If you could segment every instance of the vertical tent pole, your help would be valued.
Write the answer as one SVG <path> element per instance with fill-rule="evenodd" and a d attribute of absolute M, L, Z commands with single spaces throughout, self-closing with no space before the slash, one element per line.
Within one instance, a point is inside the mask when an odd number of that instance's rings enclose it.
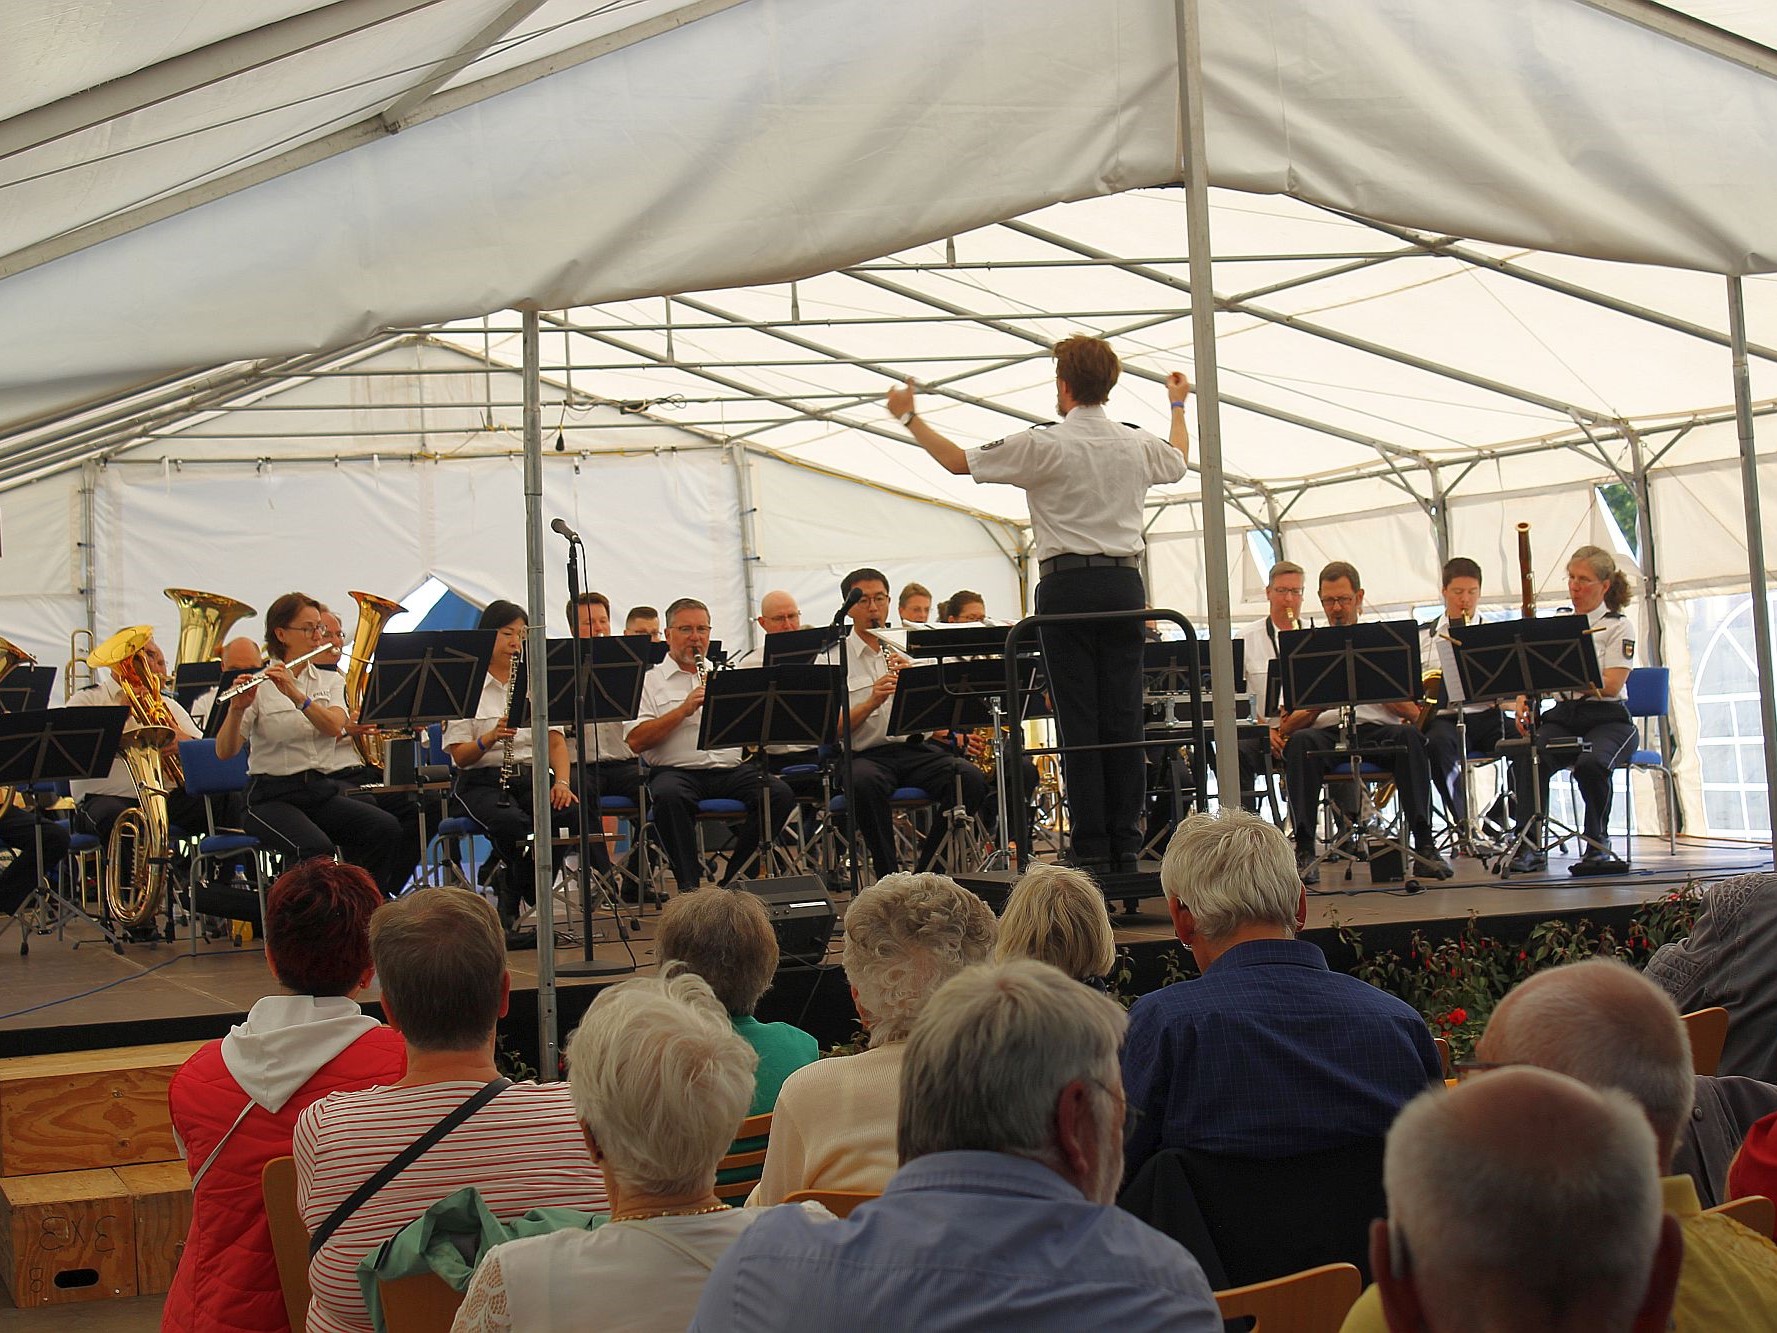
<path fill-rule="evenodd" d="M 1215 736 L 1217 785 L 1222 805 L 1238 804 L 1239 780 L 1228 563 L 1215 332 L 1215 314 L 1203 100 L 1201 28 L 1197 0 L 1176 0 L 1175 19 L 1178 51 L 1181 133 L 1186 181 L 1188 255 L 1193 327 L 1198 465 L 1202 494 L 1213 719 Z"/>
<path fill-rule="evenodd" d="M 1768 827 L 1777 840 L 1777 694 L 1774 690 L 1773 653 L 1756 455 L 1747 360 L 1742 283 L 1738 275 L 1730 275 L 1727 280 L 1734 397 L 1741 460 L 1749 575 L 1759 686 L 1762 744 L 1767 790 Z"/>
<path fill-rule="evenodd" d="M 555 1081 L 559 1068 L 557 997 L 554 948 L 553 831 L 548 760 L 547 607 L 543 552 L 544 523 L 542 509 L 542 435 L 540 389 L 540 320 L 534 307 L 522 310 L 524 482 L 528 625 L 525 653 L 531 708 L 533 843 L 536 886 L 539 1080 Z"/>

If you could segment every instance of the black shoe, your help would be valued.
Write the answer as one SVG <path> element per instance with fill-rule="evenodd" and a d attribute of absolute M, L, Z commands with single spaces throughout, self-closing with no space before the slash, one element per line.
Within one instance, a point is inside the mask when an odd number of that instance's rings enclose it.
<path fill-rule="evenodd" d="M 1319 883 L 1319 868 L 1312 850 L 1306 851 L 1298 850 L 1297 857 L 1298 874 L 1304 886 L 1312 886 Z"/>
<path fill-rule="evenodd" d="M 1628 865 L 1613 853 L 1598 847 L 1588 847 L 1583 856 L 1568 867 L 1568 874 L 1576 876 L 1618 875 L 1627 873 Z"/>
<path fill-rule="evenodd" d="M 1434 879 L 1444 880 L 1454 878 L 1454 870 L 1442 856 L 1437 846 L 1435 836 L 1428 831 L 1413 837 L 1414 858 L 1423 873 Z"/>
<path fill-rule="evenodd" d="M 1507 868 L 1511 874 L 1536 873 L 1547 868 L 1547 855 L 1533 846 L 1526 845 L 1510 862 Z"/>

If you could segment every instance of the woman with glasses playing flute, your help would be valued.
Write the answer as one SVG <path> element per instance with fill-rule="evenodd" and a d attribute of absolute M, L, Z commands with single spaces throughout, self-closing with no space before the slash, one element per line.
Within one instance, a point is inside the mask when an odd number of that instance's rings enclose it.
<path fill-rule="evenodd" d="M 265 647 L 269 662 L 259 680 L 231 698 L 216 740 L 218 756 L 227 760 L 248 746 L 248 770 L 246 830 L 293 865 L 312 857 L 335 858 L 363 867 L 375 880 L 385 898 L 396 895 L 410 869 L 397 818 L 373 805 L 347 796 L 348 787 L 329 776 L 328 769 L 337 763 L 335 742 L 348 721 L 341 700 L 343 681 L 337 673 L 318 669 L 311 660 L 324 647 L 321 604 L 305 594 L 291 591 L 276 599 L 266 613 Z"/>

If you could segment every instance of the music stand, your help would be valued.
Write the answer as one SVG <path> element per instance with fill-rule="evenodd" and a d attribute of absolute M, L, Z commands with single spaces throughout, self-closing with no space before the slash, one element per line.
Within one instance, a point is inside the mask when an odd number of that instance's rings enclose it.
<path fill-rule="evenodd" d="M 599 783 L 596 728 L 599 724 L 635 719 L 648 670 L 663 658 L 666 645 L 636 636 L 600 636 L 579 640 L 583 687 L 579 692 L 579 714 L 595 746 L 590 794 L 585 777 L 586 752 L 582 737 L 576 737 L 573 753 L 584 820 L 597 819 L 599 840 L 605 845 L 611 865 L 611 883 L 601 883 L 601 894 L 610 910 L 619 940 L 629 949 L 629 934 L 615 899 L 621 895 L 621 876 L 627 873 L 636 880 L 638 913 L 633 924 L 640 926 L 639 908 L 650 886 L 647 850 L 646 783 L 640 785 L 633 847 L 638 869 L 622 871 L 611 853 L 602 810 L 602 790 Z M 560 975 L 605 975 L 633 969 L 634 957 L 630 968 L 598 962 L 593 958 L 592 900 L 587 855 L 581 855 L 582 958 L 578 963 L 557 963 Z M 556 649 L 552 640 L 550 656 L 551 716 L 565 716 L 571 709 L 564 703 L 562 713 L 556 712 Z M 571 703 L 575 696 L 570 692 L 561 696 Z"/>
<path fill-rule="evenodd" d="M 174 673 L 173 694 L 178 703 L 189 712 L 196 699 L 209 689 L 218 686 L 223 671 L 219 658 L 205 661 L 181 664 L 176 667 Z"/>
<path fill-rule="evenodd" d="M 56 669 L 51 666 L 32 666 L 20 664 L 8 672 L 0 683 L 0 712 L 12 713 L 41 711 L 49 709 Z"/>
<path fill-rule="evenodd" d="M 228 705 L 221 697 L 243 676 L 252 674 L 257 668 L 235 668 L 220 672 L 218 679 L 215 698 L 210 706 L 204 722 L 203 732 L 204 738 L 215 739 L 218 735 L 228 712 Z"/>
<path fill-rule="evenodd" d="M 1534 804 L 1532 814 L 1496 862 L 1496 873 L 1508 876 L 1510 863 L 1521 849 L 1533 843 L 1544 852 L 1547 847 L 1536 831 L 1548 835 L 1550 822 L 1543 806 L 1541 772 L 1542 757 L 1536 737 L 1540 704 L 1545 697 L 1571 691 L 1580 692 L 1600 688 L 1603 678 L 1588 618 L 1579 613 L 1449 627 L 1459 679 L 1469 701 L 1483 702 L 1524 697 L 1530 700 L 1528 746 Z M 1587 842 L 1584 834 L 1564 831 Z M 1587 743 L 1577 741 L 1583 752 Z"/>
<path fill-rule="evenodd" d="M 1279 661 L 1285 711 L 1339 709 L 1339 736 L 1331 750 L 1314 752 L 1315 757 L 1344 760 L 1355 788 L 1361 781 L 1360 768 L 1364 753 L 1398 755 L 1401 747 L 1355 746 L 1353 739 L 1356 707 L 1367 704 L 1389 704 L 1414 697 L 1421 687 L 1419 625 L 1411 619 L 1282 631 L 1277 638 Z M 1399 854 L 1403 869 L 1415 866 L 1415 855 L 1403 840 L 1382 837 L 1378 840 Z M 1409 892 L 1421 891 L 1417 876 L 1407 872 L 1403 886 Z M 1372 880 L 1383 880 L 1372 858 Z M 1335 853 L 1330 847 L 1317 861 Z M 1351 853 L 1342 851 L 1337 854 L 1353 859 Z"/>
<path fill-rule="evenodd" d="M 700 720 L 698 748 L 704 750 L 780 745 L 811 749 L 825 743 L 836 733 L 839 701 L 845 696 L 844 677 L 837 665 L 796 664 L 720 671 L 709 676 Z M 772 831 L 769 767 L 760 760 L 761 821 L 759 880 L 771 877 L 778 852 Z"/>
<path fill-rule="evenodd" d="M 98 779 L 109 773 L 131 710 L 124 706 L 94 707 L 17 712 L 0 715 L 0 785 L 27 789 L 46 782 Z M 46 890 L 64 912 L 70 911 L 91 923 L 120 955 L 123 944 L 109 924 L 87 913 L 76 896 L 59 891 L 45 869 L 41 831 L 42 813 L 36 813 L 33 833 L 39 884 L 13 914 L 20 927 L 20 956 L 29 953 L 29 930 L 24 923 L 25 908 L 34 899 L 41 899 Z"/>
<path fill-rule="evenodd" d="M 418 749 L 420 731 L 432 723 L 475 717 L 497 634 L 489 629 L 382 633 L 367 675 L 358 721 L 391 732 L 406 732 L 410 743 Z M 426 845 L 425 801 L 419 801 L 420 845 Z"/>
<path fill-rule="evenodd" d="M 838 632 L 835 628 L 814 628 L 768 633 L 764 638 L 761 649 L 762 664 L 767 667 L 786 665 L 813 665 L 821 654 L 832 647 Z"/>

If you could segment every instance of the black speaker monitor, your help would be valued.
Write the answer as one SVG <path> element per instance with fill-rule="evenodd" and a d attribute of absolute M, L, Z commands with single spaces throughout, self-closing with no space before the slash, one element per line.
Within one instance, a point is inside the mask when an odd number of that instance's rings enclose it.
<path fill-rule="evenodd" d="M 753 893 L 764 905 L 780 950 L 780 957 L 803 963 L 819 963 L 824 957 L 837 920 L 837 910 L 821 878 L 810 875 L 792 875 L 760 880 L 735 879 L 733 889 Z"/>

